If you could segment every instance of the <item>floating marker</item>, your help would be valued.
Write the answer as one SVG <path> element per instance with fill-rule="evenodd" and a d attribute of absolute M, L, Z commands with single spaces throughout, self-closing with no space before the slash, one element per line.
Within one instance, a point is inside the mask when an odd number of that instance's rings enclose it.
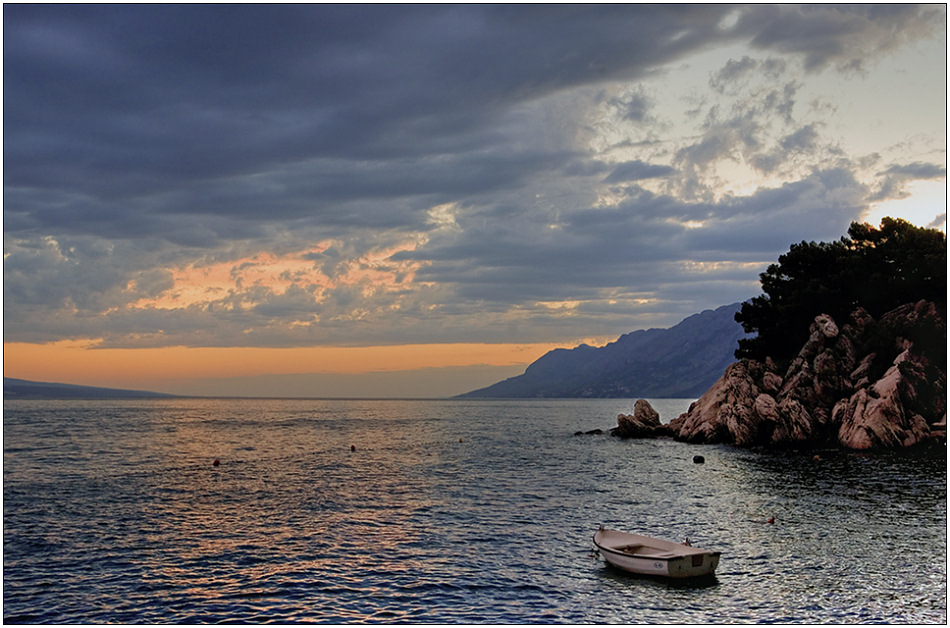
<path fill-rule="evenodd" d="M 219 459 L 215 459 L 213 462 L 213 466 L 215 466 L 216 467 L 220 465 L 220 461 Z"/>
<path fill-rule="evenodd" d="M 702 464 L 706 461 L 702 455 L 695 455 L 693 458 L 693 462 L 697 464 Z"/>

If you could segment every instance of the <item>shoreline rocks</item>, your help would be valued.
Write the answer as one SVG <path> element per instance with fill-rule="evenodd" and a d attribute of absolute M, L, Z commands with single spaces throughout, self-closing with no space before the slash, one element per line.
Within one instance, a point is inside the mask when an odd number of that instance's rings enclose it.
<path fill-rule="evenodd" d="M 947 443 L 946 323 L 934 303 L 921 301 L 897 307 L 876 321 L 864 310 L 858 307 L 843 326 L 824 313 L 813 320 L 808 339 L 783 373 L 771 358 L 761 361 L 744 359 L 727 367 L 721 378 L 690 406 L 688 411 L 664 425 L 648 401 L 638 398 L 632 415 L 618 414 L 616 427 L 609 430 L 609 435 L 621 438 L 669 438 L 692 443 L 722 443 L 745 447 L 786 448 L 835 448 L 865 450 L 909 447 L 929 442 Z M 579 434 L 603 434 L 603 430 L 593 430 Z"/>
<path fill-rule="evenodd" d="M 610 435 L 622 438 L 653 438 L 661 436 L 673 436 L 668 426 L 661 423 L 659 415 L 653 407 L 644 399 L 638 399 L 635 403 L 633 415 L 619 414 L 617 418 L 618 426 L 610 431 Z"/>
<path fill-rule="evenodd" d="M 682 415 L 664 427 L 641 421 L 618 418 L 620 434 L 669 434 L 678 440 L 699 443 L 728 443 L 740 446 L 792 447 L 833 446 L 859 450 L 913 446 L 929 438 L 946 438 L 946 324 L 933 303 L 922 301 L 898 307 L 875 321 L 862 309 L 855 310 L 849 322 L 841 327 L 825 313 L 815 318 L 807 341 L 783 375 L 772 361 L 743 360 L 728 367 L 722 377 Z"/>

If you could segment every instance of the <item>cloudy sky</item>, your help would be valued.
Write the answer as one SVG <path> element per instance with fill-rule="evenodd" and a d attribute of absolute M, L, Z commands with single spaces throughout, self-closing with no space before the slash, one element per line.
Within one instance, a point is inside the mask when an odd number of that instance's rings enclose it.
<path fill-rule="evenodd" d="M 458 394 L 516 374 L 550 348 L 607 342 L 636 329 L 671 326 L 691 314 L 758 295 L 758 275 L 794 242 L 839 239 L 854 219 L 876 223 L 886 214 L 946 230 L 947 19 L 945 6 L 608 5 L 604 6 L 318 5 L 4 5 L 4 374 L 9 377 L 198 394 L 333 396 L 443 396 Z"/>

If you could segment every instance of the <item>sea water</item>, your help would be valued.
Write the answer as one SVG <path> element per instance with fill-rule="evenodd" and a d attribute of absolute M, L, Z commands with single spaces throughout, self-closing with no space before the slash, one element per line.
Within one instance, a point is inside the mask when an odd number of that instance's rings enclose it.
<path fill-rule="evenodd" d="M 659 440 L 619 440 L 606 434 L 575 436 L 575 432 L 615 426 L 617 413 L 632 413 L 633 400 L 280 400 L 174 399 L 166 400 L 4 401 L 3 615 L 6 623 L 186 623 L 231 622 L 521 623 L 874 622 L 947 623 L 947 468 L 945 446 L 899 453 L 769 452 Z M 632 576 L 606 566 L 592 549 L 591 537 L 600 525 L 675 540 L 723 552 L 714 580 L 674 582 Z M 665 422 L 686 409 L 690 400 L 652 400 Z"/>

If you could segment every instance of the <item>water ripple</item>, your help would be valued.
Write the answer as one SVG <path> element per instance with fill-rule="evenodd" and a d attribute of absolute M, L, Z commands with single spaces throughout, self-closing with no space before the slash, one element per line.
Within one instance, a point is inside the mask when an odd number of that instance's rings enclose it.
<path fill-rule="evenodd" d="M 628 411 L 624 400 L 501 402 L 143 400 L 99 402 L 6 402 L 4 422 L 4 611 L 6 623 L 786 623 L 946 623 L 946 459 L 944 451 L 869 456 L 841 453 L 767 453 L 662 441 L 621 441 L 605 436 L 572 436 Z M 716 578 L 686 583 L 642 579 L 608 568 L 591 552 L 590 535 L 601 524 L 674 539 L 689 536 L 695 543 L 724 551 Z M 691 463 L 697 449 L 707 458 L 704 466 Z"/>

